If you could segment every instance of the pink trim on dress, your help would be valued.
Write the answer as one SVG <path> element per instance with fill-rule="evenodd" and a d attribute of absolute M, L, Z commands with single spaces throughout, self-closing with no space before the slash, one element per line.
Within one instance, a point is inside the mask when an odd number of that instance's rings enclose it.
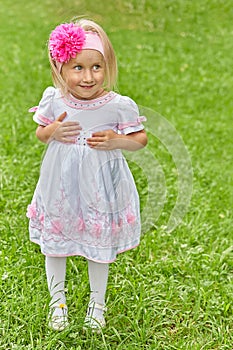
<path fill-rule="evenodd" d="M 99 260 L 95 259 L 91 259 L 84 254 L 79 253 L 65 254 L 46 254 L 42 252 L 43 255 L 51 257 L 64 257 L 77 256 L 81 256 L 89 260 L 99 263 L 111 263 L 117 260 L 117 255 L 130 250 L 137 248 L 139 245 L 139 243 L 137 243 L 137 244 L 129 248 L 126 248 L 122 250 L 118 250 L 116 253 L 116 258 L 106 261 Z M 37 241 L 32 239 L 31 241 L 34 243 L 38 244 L 38 242 Z"/>
<path fill-rule="evenodd" d="M 89 101 L 90 100 L 81 100 L 77 99 L 72 96 L 69 96 L 69 99 L 63 97 L 63 100 L 65 104 L 72 108 L 86 110 L 93 110 L 98 108 L 104 105 L 110 101 L 114 98 L 115 98 L 117 94 L 115 92 L 111 91 L 110 92 L 103 96 Z"/>
<path fill-rule="evenodd" d="M 54 122 L 52 121 L 46 117 L 42 115 L 38 114 L 40 115 L 37 115 L 37 119 L 42 122 L 48 125 L 48 124 L 52 124 Z"/>
<path fill-rule="evenodd" d="M 32 107 L 27 111 L 30 112 L 34 113 L 38 110 L 38 106 L 33 106 L 35 107 Z"/>
<path fill-rule="evenodd" d="M 141 116 L 139 117 L 138 117 L 136 121 L 132 122 L 120 123 L 118 125 L 118 129 L 121 130 L 122 130 L 129 127 L 140 125 L 142 121 L 146 121 L 146 117 L 145 116 Z"/>

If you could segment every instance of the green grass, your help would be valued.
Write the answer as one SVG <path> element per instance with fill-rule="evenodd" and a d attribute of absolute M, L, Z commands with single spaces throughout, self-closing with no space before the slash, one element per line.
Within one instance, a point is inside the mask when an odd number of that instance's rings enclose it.
<path fill-rule="evenodd" d="M 233 349 L 233 298 L 232 182 L 232 114 L 233 106 L 232 91 L 233 33 L 232 28 L 233 10 L 231 1 L 213 0 L 194 1 L 120 0 L 115 2 L 81 1 L 59 1 L 43 0 L 37 3 L 26 0 L 5 1 L 1 4 L 0 15 L 1 36 L 0 107 L 0 151 L 1 163 L 0 184 L 1 278 L 0 349 L 69 349 L 73 350 L 96 349 L 160 349 L 196 350 Z M 161 202 L 166 189 L 166 197 L 160 213 L 148 230 L 144 230 L 140 247 L 118 257 L 117 263 L 111 265 L 108 292 L 107 328 L 99 335 L 82 332 L 82 325 L 89 293 L 85 259 L 79 258 L 69 258 L 67 272 L 67 296 L 70 312 L 71 327 L 64 332 L 56 333 L 49 330 L 45 321 L 49 302 L 44 269 L 44 259 L 36 246 L 29 242 L 25 212 L 36 184 L 44 148 L 35 138 L 35 126 L 27 109 L 37 103 L 44 88 L 51 83 L 46 47 L 47 36 L 54 26 L 75 16 L 83 14 L 99 22 L 107 31 L 116 51 L 119 62 L 119 79 L 118 86 L 120 93 L 131 96 L 140 105 L 158 112 L 183 140 L 192 162 L 193 182 L 190 174 L 188 185 L 192 187 L 192 197 L 189 209 L 180 225 L 171 232 L 167 232 L 166 226 L 180 191 L 178 184 L 181 175 L 178 170 L 173 158 L 177 147 L 163 129 L 163 143 L 159 137 L 157 113 L 150 114 L 147 129 L 149 135 L 148 154 L 141 150 L 130 162 L 141 196 L 142 208 L 152 213 L 158 209 L 152 200 L 147 204 L 147 187 L 157 190 Z M 147 172 L 154 175 L 154 182 L 145 180 Z"/>

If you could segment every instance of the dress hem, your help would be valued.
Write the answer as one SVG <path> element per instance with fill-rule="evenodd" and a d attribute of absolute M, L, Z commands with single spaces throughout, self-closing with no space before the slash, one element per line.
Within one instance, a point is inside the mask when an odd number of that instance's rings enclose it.
<path fill-rule="evenodd" d="M 137 243 L 137 244 L 131 247 L 121 250 L 120 250 L 116 252 L 116 256 L 114 259 L 103 261 L 104 260 L 99 260 L 88 257 L 84 254 L 79 253 L 65 254 L 47 254 L 42 251 L 41 252 L 44 256 L 53 257 L 65 257 L 80 256 L 85 258 L 94 262 L 101 263 L 111 263 L 116 261 L 117 257 L 117 255 L 130 250 L 134 249 L 138 247 L 140 243 Z M 39 243 L 35 240 L 31 240 L 31 242 L 36 244 L 40 246 L 41 247 Z"/>

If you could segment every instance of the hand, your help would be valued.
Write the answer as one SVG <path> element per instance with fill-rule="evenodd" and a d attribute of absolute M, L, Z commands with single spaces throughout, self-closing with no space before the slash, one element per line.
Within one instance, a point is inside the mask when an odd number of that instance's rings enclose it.
<path fill-rule="evenodd" d="M 124 135 L 125 134 L 119 134 L 111 130 L 106 130 L 94 133 L 93 132 L 92 137 L 87 139 L 87 144 L 92 148 L 100 150 L 110 150 L 121 149 L 129 151 L 136 151 L 146 146 L 147 142 L 147 136 L 144 130 L 139 131 Z"/>
<path fill-rule="evenodd" d="M 119 140 L 120 135 L 117 134 L 117 133 L 110 129 L 111 130 L 106 130 L 98 132 L 93 133 L 91 137 L 87 139 L 87 144 L 92 148 L 102 150 L 113 150 L 118 148 L 118 144 L 117 140 Z"/>
<path fill-rule="evenodd" d="M 76 139 L 76 137 L 80 134 L 80 130 L 82 129 L 78 122 L 74 121 L 70 121 L 64 122 L 63 121 L 67 114 L 68 113 L 64 112 L 54 121 L 54 128 L 51 137 L 57 141 L 64 143 L 75 143 Z"/>

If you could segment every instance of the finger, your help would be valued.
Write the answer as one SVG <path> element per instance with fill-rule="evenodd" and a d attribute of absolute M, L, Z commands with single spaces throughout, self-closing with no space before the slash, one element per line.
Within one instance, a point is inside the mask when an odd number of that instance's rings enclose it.
<path fill-rule="evenodd" d="M 108 149 L 109 147 L 109 143 L 107 142 L 87 142 L 88 146 L 90 146 L 92 148 L 104 149 Z"/>
<path fill-rule="evenodd" d="M 88 146 L 93 147 L 95 147 L 101 143 L 97 142 L 91 141 L 93 142 L 87 141 Z"/>
<path fill-rule="evenodd" d="M 89 147 L 94 149 L 101 150 L 108 150 L 109 149 L 107 145 L 106 147 L 106 144 L 102 143 L 98 143 L 94 145 L 89 145 Z"/>
<path fill-rule="evenodd" d="M 92 134 L 92 138 L 95 137 L 104 137 L 106 134 L 104 131 L 102 132 L 96 132 Z"/>
<path fill-rule="evenodd" d="M 74 132 L 66 132 L 62 133 L 62 137 L 67 138 L 73 137 L 76 138 L 79 134 L 80 136 L 80 132 L 72 131 Z"/>
<path fill-rule="evenodd" d="M 94 137 L 96 138 L 87 139 L 87 143 L 90 144 L 88 143 L 92 144 L 95 144 L 102 143 L 106 141 L 104 138 Z"/>
<path fill-rule="evenodd" d="M 56 120 L 60 122 L 62 122 L 66 116 L 67 114 L 67 112 L 63 112 Z"/>
<path fill-rule="evenodd" d="M 66 144 L 71 144 L 76 142 L 76 138 L 67 137 L 63 137 L 62 139 L 61 137 L 61 142 L 62 142 Z"/>
<path fill-rule="evenodd" d="M 62 124 L 62 128 L 66 131 L 81 130 L 82 130 L 82 128 L 78 122 L 65 122 Z"/>

